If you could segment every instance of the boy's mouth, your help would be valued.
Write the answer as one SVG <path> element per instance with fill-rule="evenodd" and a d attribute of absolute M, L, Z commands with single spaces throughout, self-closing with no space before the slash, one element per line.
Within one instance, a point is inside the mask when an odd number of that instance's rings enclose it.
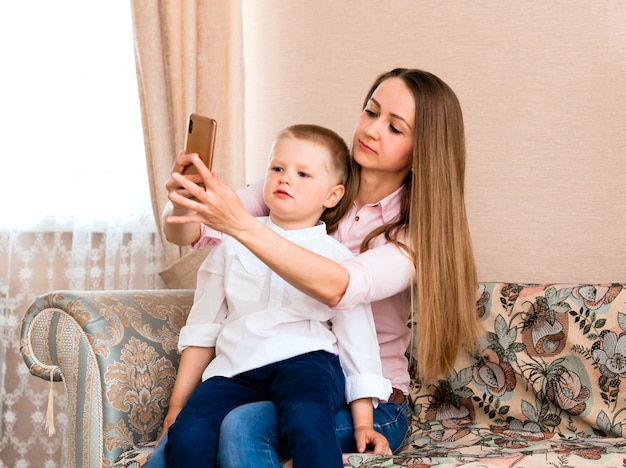
<path fill-rule="evenodd" d="M 284 197 L 293 198 L 289 193 L 283 190 L 279 189 L 275 191 L 274 194 L 280 197 Z"/>

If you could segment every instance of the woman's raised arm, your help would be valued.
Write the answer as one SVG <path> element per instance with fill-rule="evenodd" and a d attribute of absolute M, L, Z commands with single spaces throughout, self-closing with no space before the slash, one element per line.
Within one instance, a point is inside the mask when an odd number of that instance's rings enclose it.
<path fill-rule="evenodd" d="M 175 205 L 169 202 L 165 206 L 162 214 L 163 224 L 163 231 L 168 241 L 180 246 L 189 245 L 198 241 L 200 234 L 200 223 L 173 224 L 165 221 L 169 216 L 183 216 L 189 214 L 189 210 L 181 205 Z M 172 170 L 172 174 L 180 174 L 186 165 L 191 164 L 191 154 L 186 154 L 182 150 L 175 159 Z M 170 175 L 170 179 L 166 182 L 165 187 L 168 192 L 168 199 L 172 193 L 176 193 L 184 197 L 192 196 Z M 202 182 L 201 176 L 197 175 L 184 176 L 192 182 L 197 183 Z"/>

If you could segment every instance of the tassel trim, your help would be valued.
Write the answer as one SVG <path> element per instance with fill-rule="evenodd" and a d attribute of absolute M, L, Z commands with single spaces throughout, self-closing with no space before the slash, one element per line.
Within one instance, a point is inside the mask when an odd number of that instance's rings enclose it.
<path fill-rule="evenodd" d="M 50 370 L 50 383 L 48 395 L 48 401 L 46 415 L 44 423 L 44 429 L 46 429 L 49 437 L 55 436 L 56 432 L 54 421 L 54 403 L 53 386 L 53 382 L 54 370 Z"/>

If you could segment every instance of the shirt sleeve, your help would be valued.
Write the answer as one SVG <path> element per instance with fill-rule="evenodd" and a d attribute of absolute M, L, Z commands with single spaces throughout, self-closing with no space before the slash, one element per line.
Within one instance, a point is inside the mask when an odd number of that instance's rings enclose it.
<path fill-rule="evenodd" d="M 221 329 L 221 325 L 227 314 L 227 307 L 224 289 L 224 249 L 220 243 L 207 256 L 199 269 L 197 279 L 197 285 L 194 297 L 194 302 L 185 325 L 180 332 L 178 343 L 179 353 L 189 346 L 214 347 Z"/>
<path fill-rule="evenodd" d="M 263 198 L 263 192 L 264 178 L 236 192 L 245 209 L 248 213 L 256 217 L 269 215 L 269 210 L 266 205 Z M 208 246 L 215 246 L 221 239 L 222 233 L 211 228 L 204 224 L 201 224 L 201 231 L 199 240 L 190 246 L 195 250 L 201 250 Z"/>
<path fill-rule="evenodd" d="M 345 396 L 348 403 L 360 398 L 372 397 L 375 407 L 379 400 L 387 401 L 392 391 L 391 382 L 382 375 L 382 367 L 379 348 L 370 304 L 361 304 L 351 310 L 337 313 L 332 321 L 332 330 L 337 338 L 338 352 L 341 365 L 346 377 Z"/>
<path fill-rule="evenodd" d="M 415 269 L 413 262 L 406 253 L 393 243 L 387 243 L 364 252 L 342 263 L 350 275 L 348 286 L 341 300 L 335 308 L 339 310 L 347 310 L 361 303 L 368 303 L 388 298 L 403 291 L 408 288 L 414 279 Z"/>

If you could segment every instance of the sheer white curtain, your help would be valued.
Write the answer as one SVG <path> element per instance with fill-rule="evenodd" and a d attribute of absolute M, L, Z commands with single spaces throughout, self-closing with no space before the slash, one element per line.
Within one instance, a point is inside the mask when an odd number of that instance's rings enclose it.
<path fill-rule="evenodd" d="M 0 367 L 4 366 L 4 381 L 0 383 L 0 466 L 61 468 L 60 451 L 66 422 L 62 407 L 63 391 L 60 385 L 55 386 L 57 436 L 50 438 L 43 429 L 48 390 L 47 383 L 29 376 L 19 352 L 20 319 L 36 295 L 59 289 L 147 289 L 164 287 L 158 274 L 165 264 L 162 243 L 156 228 L 149 191 L 134 56 L 130 4 L 126 2 L 101 2 L 32 0 L 28 2 L 3 2 L 0 8 L 0 58 L 3 68 L 0 90 L 0 251 Z"/>

